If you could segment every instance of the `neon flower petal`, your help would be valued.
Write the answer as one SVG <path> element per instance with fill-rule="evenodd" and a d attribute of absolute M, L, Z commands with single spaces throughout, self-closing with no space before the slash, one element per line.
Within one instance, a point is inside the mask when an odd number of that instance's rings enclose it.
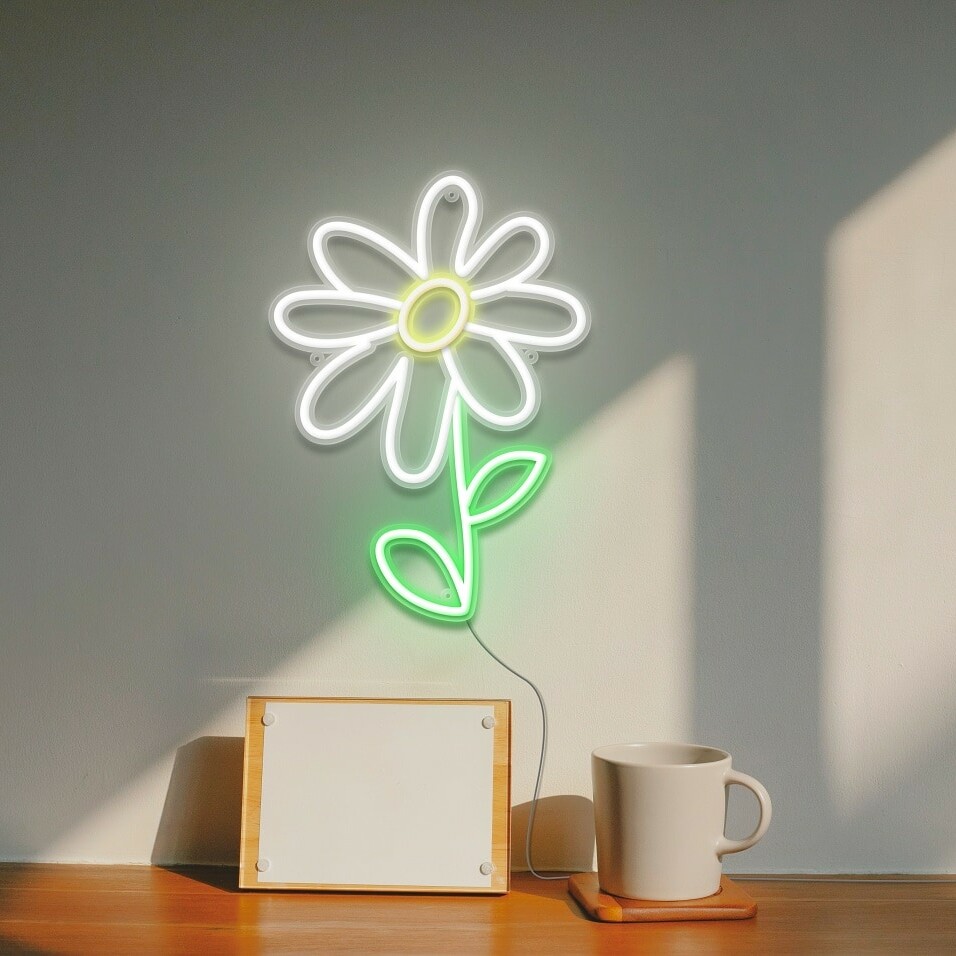
<path fill-rule="evenodd" d="M 414 258 L 394 242 L 370 227 L 359 223 L 338 219 L 333 219 L 319 223 L 314 229 L 310 241 L 312 258 L 317 272 L 326 281 L 335 288 L 343 291 L 352 291 L 350 285 L 342 278 L 332 262 L 329 249 L 329 241 L 333 238 L 344 238 L 352 240 L 380 254 L 406 271 L 410 277 L 425 278 L 426 274 Z"/>
<path fill-rule="evenodd" d="M 270 313 L 271 324 L 276 334 L 293 347 L 308 351 L 315 351 L 344 348 L 356 345 L 378 342 L 394 334 L 394 314 L 401 305 L 400 301 L 382 296 L 358 292 L 308 288 L 287 292 L 276 301 Z M 321 334 L 300 331 L 290 324 L 290 313 L 295 309 L 309 306 L 360 310 L 384 313 L 389 316 L 368 327 L 343 333 Z"/>
<path fill-rule="evenodd" d="M 570 321 L 567 327 L 557 332 L 541 332 L 511 328 L 505 329 L 483 325 L 479 322 L 471 322 L 467 327 L 468 334 L 498 340 L 503 336 L 513 343 L 544 350 L 561 350 L 574 347 L 586 336 L 589 326 L 589 318 L 585 306 L 575 295 L 557 286 L 525 282 L 509 285 L 507 296 L 548 303 L 567 311 Z M 477 299 L 477 294 L 473 294 L 472 298 Z"/>
<path fill-rule="evenodd" d="M 298 398 L 296 421 L 301 432 L 308 440 L 321 444 L 336 443 L 352 437 L 373 417 L 378 410 L 394 398 L 395 393 L 404 387 L 408 372 L 407 367 L 410 361 L 407 356 L 398 356 L 369 396 L 351 413 L 341 420 L 332 424 L 324 424 L 316 418 L 316 406 L 321 398 L 323 392 L 334 379 L 373 351 L 376 343 L 365 341 L 356 344 L 342 351 L 318 367 L 307 380 Z"/>
<path fill-rule="evenodd" d="M 421 196 L 415 213 L 414 242 L 416 258 L 422 277 L 430 273 L 434 267 L 432 244 L 432 224 L 439 201 L 460 202 L 463 206 L 463 218 L 453 248 L 457 249 L 470 247 L 481 215 L 481 201 L 476 189 L 467 178 L 458 173 L 445 173 L 426 187 Z"/>
<path fill-rule="evenodd" d="M 528 279 L 537 278 L 550 260 L 554 248 L 548 227 L 539 219 L 528 215 L 519 215 L 506 220 L 495 227 L 471 253 L 461 242 L 458 246 L 455 257 L 455 269 L 462 278 L 472 278 L 481 268 L 507 241 L 520 236 L 530 236 L 535 244 L 531 256 L 527 262 L 508 275 L 493 282 L 476 283 L 472 285 L 472 296 L 475 301 L 486 301 L 508 294 L 512 287 Z"/>
<path fill-rule="evenodd" d="M 520 390 L 520 400 L 517 408 L 512 412 L 500 413 L 490 408 L 477 397 L 461 372 L 461 358 L 451 348 L 442 351 L 442 362 L 455 391 L 460 394 L 472 415 L 491 427 L 506 430 L 517 428 L 528 422 L 534 415 L 538 407 L 539 393 L 536 378 L 524 358 L 508 339 L 508 333 L 501 334 L 491 329 L 488 338 L 493 340 L 496 347 L 515 376 Z"/>
<path fill-rule="evenodd" d="M 449 437 L 457 396 L 453 385 L 447 381 L 441 402 L 429 453 L 420 467 L 411 466 L 405 461 L 401 452 L 400 434 L 411 385 L 411 369 L 408 367 L 396 389 L 395 396 L 388 410 L 382 434 L 382 459 L 389 474 L 397 483 L 410 487 L 426 485 L 436 477 L 446 461 Z M 406 362 L 412 362 L 407 356 L 403 356 Z"/>

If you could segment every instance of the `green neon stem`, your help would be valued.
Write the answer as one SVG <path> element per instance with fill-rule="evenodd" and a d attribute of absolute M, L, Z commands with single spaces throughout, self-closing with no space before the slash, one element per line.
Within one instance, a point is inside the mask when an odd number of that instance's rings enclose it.
<path fill-rule="evenodd" d="M 398 601 L 415 612 L 444 622 L 457 623 L 468 621 L 475 613 L 478 594 L 479 563 L 477 541 L 477 530 L 503 521 L 530 500 L 543 481 L 551 460 L 544 450 L 526 447 L 512 447 L 488 458 L 473 474 L 469 474 L 469 447 L 466 410 L 460 396 L 455 401 L 452 425 L 452 440 L 450 472 L 456 528 L 456 558 L 427 528 L 404 526 L 385 529 L 374 538 L 371 550 L 373 566 L 385 589 Z M 404 581 L 393 559 L 393 553 L 400 548 L 416 548 L 433 559 L 447 585 L 445 593 L 438 596 L 430 595 Z M 497 501 L 485 506 L 480 500 L 493 480 L 509 470 L 520 470 L 521 476 L 517 483 Z"/>

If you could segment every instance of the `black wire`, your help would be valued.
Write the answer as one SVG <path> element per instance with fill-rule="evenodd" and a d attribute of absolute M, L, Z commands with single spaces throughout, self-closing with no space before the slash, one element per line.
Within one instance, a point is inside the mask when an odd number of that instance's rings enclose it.
<path fill-rule="evenodd" d="M 543 880 L 553 880 L 566 879 L 566 876 L 546 876 L 536 871 L 532 863 L 531 849 L 533 828 L 547 751 L 548 723 L 545 701 L 538 687 L 528 678 L 521 674 L 498 657 L 481 639 L 469 619 L 466 624 L 480 647 L 494 660 L 509 672 L 523 681 L 534 691 L 540 705 L 542 720 L 542 738 L 539 763 L 532 801 L 530 806 L 525 845 L 526 860 L 529 871 L 536 877 Z"/>

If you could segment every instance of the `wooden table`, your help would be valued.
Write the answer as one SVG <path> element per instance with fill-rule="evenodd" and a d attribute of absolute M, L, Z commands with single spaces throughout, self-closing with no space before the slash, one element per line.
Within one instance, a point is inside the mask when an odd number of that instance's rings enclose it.
<path fill-rule="evenodd" d="M 497 898 L 238 892 L 236 870 L 216 868 L 186 868 L 174 872 L 158 868 L 0 864 L 0 953 L 190 954 L 385 954 L 514 954 L 518 956 L 578 954 L 761 954 L 840 954 L 949 954 L 956 954 L 956 882 L 741 881 L 758 902 L 759 913 L 755 920 L 732 922 L 608 925 L 589 922 L 567 895 L 565 881 L 542 882 L 522 873 L 514 876 L 511 893 Z"/>

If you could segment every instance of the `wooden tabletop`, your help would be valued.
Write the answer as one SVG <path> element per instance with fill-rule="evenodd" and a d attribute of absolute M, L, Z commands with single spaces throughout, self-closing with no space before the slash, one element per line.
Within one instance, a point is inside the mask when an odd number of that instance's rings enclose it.
<path fill-rule="evenodd" d="M 193 867 L 175 871 L 157 868 L 0 864 L 0 953 L 188 954 L 195 956 L 242 953 L 285 954 L 514 954 L 518 956 L 577 954 L 761 954 L 840 954 L 956 954 L 956 882 L 871 882 L 739 881 L 758 901 L 758 916 L 751 921 L 617 925 L 589 922 L 568 895 L 565 881 L 543 882 L 524 874 L 514 875 L 511 892 L 503 898 L 239 892 L 235 869 Z"/>

